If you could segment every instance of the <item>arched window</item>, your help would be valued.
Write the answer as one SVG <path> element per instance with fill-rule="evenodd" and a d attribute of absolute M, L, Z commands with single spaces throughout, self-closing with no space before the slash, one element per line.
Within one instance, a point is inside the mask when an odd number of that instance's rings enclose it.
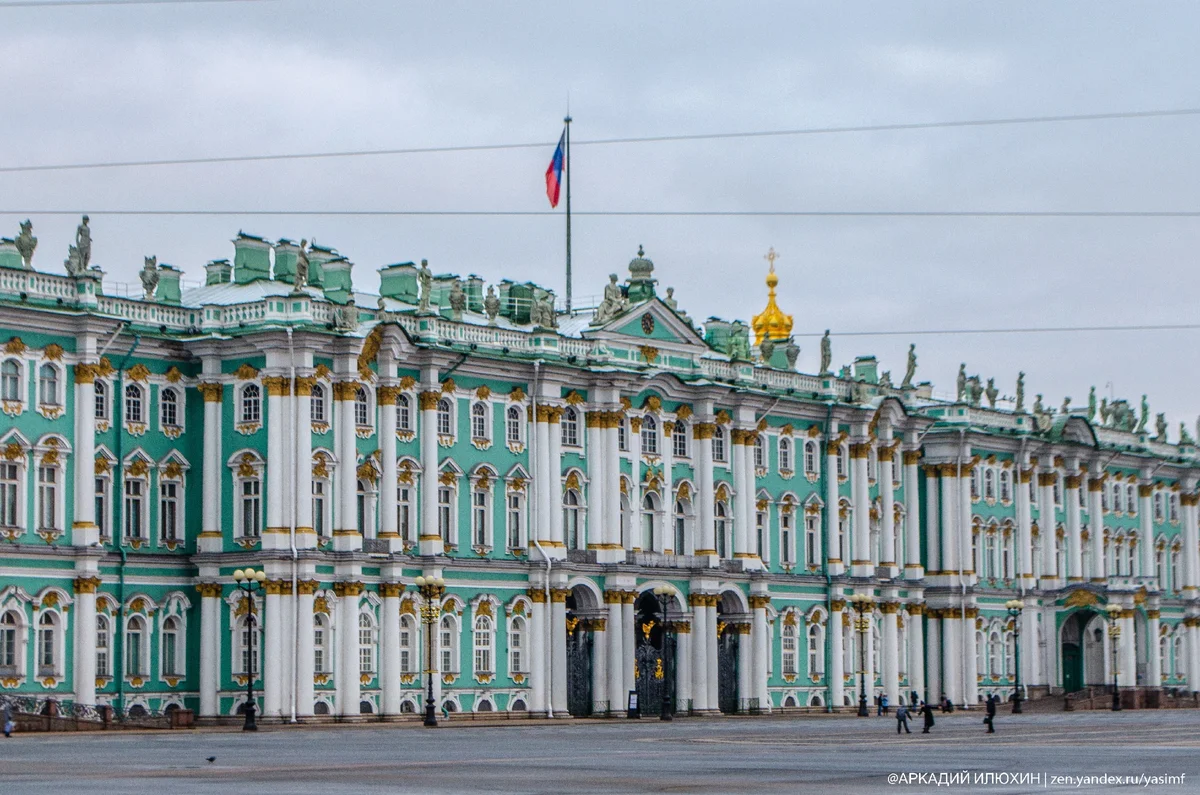
<path fill-rule="evenodd" d="M 806 475 L 819 475 L 819 459 L 817 442 L 811 440 L 804 443 L 804 468 Z"/>
<path fill-rule="evenodd" d="M 39 373 L 39 403 L 46 406 L 60 406 L 59 391 L 59 370 L 52 364 L 42 364 Z"/>
<path fill-rule="evenodd" d="M 622 546 L 626 549 L 632 549 L 632 540 L 630 536 L 631 506 L 627 495 L 623 493 L 619 496 L 620 504 L 620 524 L 621 540 Z"/>
<path fill-rule="evenodd" d="M 261 391 L 256 384 L 248 384 L 241 390 L 241 400 L 240 423 L 257 423 L 261 421 Z"/>
<path fill-rule="evenodd" d="M 838 446 L 836 457 L 836 474 L 839 479 L 847 478 L 848 469 L 848 448 L 844 443 Z"/>
<path fill-rule="evenodd" d="M 755 552 L 761 559 L 765 561 L 769 560 L 768 523 L 768 514 L 766 510 L 755 510 L 755 541 L 754 546 Z M 788 560 L 786 552 L 783 557 L 785 563 Z"/>
<path fill-rule="evenodd" d="M 655 550 L 656 525 L 658 509 L 658 497 L 652 493 L 647 493 L 643 499 L 642 512 L 642 528 L 641 549 L 645 551 L 651 551 Z"/>
<path fill-rule="evenodd" d="M 161 645 L 161 672 L 163 676 L 175 676 L 181 672 L 179 666 L 181 658 L 179 653 L 180 627 L 179 619 L 173 616 L 167 618 L 162 624 Z"/>
<path fill-rule="evenodd" d="M 38 530 L 56 530 L 60 529 L 58 505 L 59 485 L 58 480 L 59 469 L 56 465 L 40 464 L 38 468 Z"/>
<path fill-rule="evenodd" d="M 22 400 L 20 385 L 21 379 L 21 367 L 17 361 L 9 359 L 0 364 L 0 399 L 11 402 L 17 402 Z"/>
<path fill-rule="evenodd" d="M 987 640 L 982 630 L 977 630 L 975 634 L 976 671 L 978 675 L 988 676 L 988 669 Z"/>
<path fill-rule="evenodd" d="M 978 499 L 980 496 L 980 475 L 978 467 L 972 467 L 970 475 L 970 495 L 972 499 Z"/>
<path fill-rule="evenodd" d="M 818 515 L 809 515 L 806 511 L 805 526 L 806 535 L 805 540 L 805 564 L 811 567 L 816 567 L 820 565 L 821 557 L 820 534 L 820 520 Z"/>
<path fill-rule="evenodd" d="M 682 500 L 676 500 L 674 508 L 674 543 L 673 550 L 674 554 L 681 555 L 686 554 L 686 535 L 687 515 L 686 506 Z"/>
<path fill-rule="evenodd" d="M 471 408 L 471 429 L 472 439 L 480 441 L 485 441 L 489 439 L 487 418 L 488 420 L 488 413 L 487 404 L 480 402 L 475 402 Z"/>
<path fill-rule="evenodd" d="M 319 674 L 332 672 L 328 665 L 331 660 L 328 651 L 329 629 L 329 619 L 323 614 L 318 613 L 313 616 L 313 655 L 314 673 Z"/>
<path fill-rule="evenodd" d="M 1155 491 L 1153 495 L 1153 519 L 1156 523 L 1160 523 L 1164 521 L 1164 516 L 1163 495 L 1161 491 Z"/>
<path fill-rule="evenodd" d="M 94 418 L 100 420 L 105 420 L 109 418 L 108 405 L 108 387 L 107 382 L 97 379 L 94 383 Z"/>
<path fill-rule="evenodd" d="M 417 639 L 415 622 L 409 614 L 402 614 L 400 618 L 399 643 L 400 649 L 400 671 L 402 673 L 415 673 L 417 662 L 416 658 L 419 653 L 416 647 Z"/>
<path fill-rule="evenodd" d="M 1177 632 L 1174 638 L 1173 645 L 1173 664 L 1172 668 L 1174 676 L 1178 679 L 1185 679 L 1186 661 L 1184 650 L 1184 634 Z"/>
<path fill-rule="evenodd" d="M 366 389 L 360 386 L 355 389 L 354 407 L 355 425 L 361 427 L 371 426 L 370 408 L 368 396 Z"/>
<path fill-rule="evenodd" d="M 989 467 L 984 470 L 984 498 L 988 500 L 993 500 L 996 498 L 995 483 L 995 470 Z"/>
<path fill-rule="evenodd" d="M 57 670 L 57 623 L 55 614 L 48 612 L 41 615 L 38 622 L 37 657 L 37 665 L 39 676 L 50 676 L 55 674 Z"/>
<path fill-rule="evenodd" d="M 797 675 L 797 628 L 795 624 L 785 621 L 782 629 L 781 652 L 782 674 L 787 675 Z"/>
<path fill-rule="evenodd" d="M 672 438 L 673 456 L 676 458 L 689 458 L 688 439 L 688 427 L 685 421 L 677 420 L 672 431 Z"/>
<path fill-rule="evenodd" d="M 621 417 L 618 422 L 617 428 L 618 436 L 618 447 L 620 451 L 628 451 L 628 428 L 626 418 Z"/>
<path fill-rule="evenodd" d="M 110 648 L 111 634 L 109 619 L 106 615 L 96 615 L 96 638 L 95 642 L 96 656 L 95 662 L 96 668 L 96 677 L 105 678 L 111 676 Z"/>
<path fill-rule="evenodd" d="M 374 622 L 369 614 L 360 612 L 358 620 L 359 670 L 360 674 L 373 674 L 375 670 L 375 631 Z"/>
<path fill-rule="evenodd" d="M 659 451 L 658 428 L 656 418 L 652 415 L 646 415 L 643 419 L 641 431 L 641 444 L 643 454 L 650 455 L 657 455 Z"/>
<path fill-rule="evenodd" d="M 1013 632 L 1006 632 L 1004 638 L 1004 666 L 1003 675 L 1007 678 L 1012 678 L 1015 671 L 1015 642 Z"/>
<path fill-rule="evenodd" d="M 1124 508 L 1124 491 L 1121 485 L 1114 483 L 1112 487 L 1113 506 L 1113 511 L 1119 513 L 1123 512 Z"/>
<path fill-rule="evenodd" d="M 807 633 L 808 651 L 808 670 L 810 675 L 823 675 L 824 671 L 823 667 L 824 657 L 823 629 L 817 621 L 813 621 L 809 626 Z"/>
<path fill-rule="evenodd" d="M 1127 511 L 1130 516 L 1136 516 L 1138 512 L 1138 502 L 1136 498 L 1134 485 L 1131 484 L 1126 487 L 1127 491 Z"/>
<path fill-rule="evenodd" d="M 261 533 L 261 480 L 258 476 L 240 479 L 240 526 L 241 536 L 247 538 L 258 538 Z"/>
<path fill-rule="evenodd" d="M 458 657 L 457 626 L 454 616 L 444 615 L 439 623 L 440 639 L 440 652 L 441 660 L 440 673 L 458 673 Z"/>
<path fill-rule="evenodd" d="M 714 520 L 714 528 L 717 547 L 717 554 L 722 558 L 727 558 L 730 554 L 730 544 L 727 538 L 728 532 L 728 507 L 724 500 L 719 500 L 715 503 Z"/>
<path fill-rule="evenodd" d="M 788 564 L 794 563 L 794 507 L 790 504 L 786 504 L 781 507 L 779 516 L 780 526 L 781 563 Z"/>
<path fill-rule="evenodd" d="M 178 393 L 173 388 L 165 388 L 160 391 L 160 423 L 163 428 L 174 428 L 179 426 L 179 416 Z"/>
<path fill-rule="evenodd" d="M 520 407 L 516 406 L 510 406 L 506 412 L 506 440 L 509 445 L 520 445 L 522 442 L 522 413 Z"/>
<path fill-rule="evenodd" d="M 129 423 L 143 423 L 145 420 L 144 405 L 142 388 L 135 384 L 130 384 L 125 387 L 124 393 L 125 407 L 125 421 Z"/>
<path fill-rule="evenodd" d="M 310 396 L 310 421 L 313 423 L 327 423 L 326 404 L 326 391 L 323 385 L 318 383 L 312 386 Z"/>
<path fill-rule="evenodd" d="M 476 675 L 493 673 L 493 623 L 490 617 L 481 615 L 476 617 L 474 625 L 474 670 Z"/>
<path fill-rule="evenodd" d="M 411 400 L 408 394 L 402 393 L 398 393 L 396 399 L 396 430 L 400 432 L 411 432 L 413 429 Z"/>
<path fill-rule="evenodd" d="M 568 489 L 565 493 L 563 499 L 563 525 L 565 541 L 569 549 L 583 549 L 580 515 L 580 496 L 578 491 L 574 489 Z"/>
<path fill-rule="evenodd" d="M 507 493 L 507 512 L 506 519 L 507 525 L 508 549 L 513 550 L 522 549 L 524 545 L 523 530 L 523 497 L 520 492 L 514 490 Z"/>
<path fill-rule="evenodd" d="M 438 490 L 438 529 L 443 542 L 448 544 L 455 543 L 453 534 L 455 522 L 454 499 L 454 489 L 449 486 L 441 486 Z"/>
<path fill-rule="evenodd" d="M 992 677 L 1002 677 L 1004 672 L 1003 647 L 999 632 L 993 631 L 989 638 L 989 664 L 988 675 Z"/>
<path fill-rule="evenodd" d="M 565 446 L 577 447 L 580 445 L 579 424 L 578 412 L 572 407 L 568 406 L 563 413 L 561 421 L 561 444 Z"/>
<path fill-rule="evenodd" d="M 327 509 L 329 486 L 327 479 L 313 477 L 311 486 L 312 498 L 312 508 L 313 530 L 319 538 L 328 535 Z"/>
<path fill-rule="evenodd" d="M 491 512 L 488 504 L 490 493 L 487 489 L 477 486 L 472 492 L 471 522 L 472 542 L 474 546 L 490 546 L 489 524 Z"/>
<path fill-rule="evenodd" d="M 508 639 L 509 661 L 509 675 L 526 672 L 525 647 L 525 637 L 526 623 L 523 617 L 518 616 L 513 618 L 510 623 Z"/>
<path fill-rule="evenodd" d="M 1170 640 L 1168 636 L 1164 635 L 1159 638 L 1158 646 L 1159 666 L 1161 678 L 1166 678 L 1170 676 L 1170 650 L 1169 648 Z"/>
<path fill-rule="evenodd" d="M 714 430 L 712 438 L 712 454 L 714 461 L 724 462 L 726 459 L 726 452 L 725 433 L 724 429 L 721 425 L 717 425 Z"/>
<path fill-rule="evenodd" d="M 793 471 L 792 451 L 792 440 L 786 437 L 781 437 L 779 441 L 778 453 L 779 461 L 779 469 L 783 472 L 789 472 Z"/>
<path fill-rule="evenodd" d="M 756 434 L 754 441 L 754 464 L 756 469 L 767 469 L 767 463 L 766 446 L 763 434 Z"/>
<path fill-rule="evenodd" d="M 1001 469 L 999 476 L 999 497 L 1002 502 L 1009 502 L 1011 499 L 1011 477 L 1008 469 Z"/>
<path fill-rule="evenodd" d="M 11 610 L 0 616 L 0 668 L 12 673 L 19 673 L 23 666 L 23 656 L 18 646 L 20 639 L 21 622 L 17 614 Z"/>
<path fill-rule="evenodd" d="M 137 614 L 128 619 L 126 627 L 126 637 L 124 666 L 126 674 L 132 676 L 144 676 L 148 673 L 143 663 L 143 658 L 148 651 L 145 635 L 145 623 L 143 618 Z"/>
<path fill-rule="evenodd" d="M 452 415 L 452 406 L 451 401 L 447 398 L 440 398 L 437 404 L 437 433 L 442 436 L 453 436 Z"/>

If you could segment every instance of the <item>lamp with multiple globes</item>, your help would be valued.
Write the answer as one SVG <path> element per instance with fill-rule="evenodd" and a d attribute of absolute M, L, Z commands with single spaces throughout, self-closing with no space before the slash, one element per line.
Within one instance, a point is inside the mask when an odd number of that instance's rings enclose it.
<path fill-rule="evenodd" d="M 243 731 L 256 731 L 256 705 L 254 693 L 254 648 L 256 613 L 253 595 L 255 590 L 262 590 L 267 579 L 265 571 L 247 568 L 235 570 L 232 575 L 237 588 L 244 592 L 248 604 L 247 617 L 247 635 L 246 664 L 247 692 L 244 708 L 245 721 L 243 727 Z"/>
<path fill-rule="evenodd" d="M 431 728 L 438 727 L 433 689 L 435 677 L 437 673 L 433 648 L 433 634 L 441 611 L 441 600 L 445 592 L 445 580 L 440 577 L 428 576 L 418 576 L 415 580 L 415 584 L 424 601 L 420 611 L 421 617 L 426 628 L 427 652 L 427 664 L 425 672 L 427 683 L 427 698 L 424 725 Z"/>
<path fill-rule="evenodd" d="M 855 627 L 859 634 L 860 668 L 860 694 L 858 716 L 867 717 L 870 713 L 867 703 L 866 688 L 866 672 L 865 661 L 866 633 L 870 630 L 871 622 L 869 614 L 873 609 L 875 604 L 874 598 L 867 594 L 856 593 L 848 597 L 848 601 L 856 612 Z"/>
<path fill-rule="evenodd" d="M 1019 623 L 1021 614 L 1024 607 L 1024 602 L 1018 599 L 1013 599 L 1005 602 L 1005 607 L 1013 621 L 1013 633 L 1015 673 L 1015 685 L 1013 699 L 1012 714 L 1019 714 L 1023 713 L 1020 679 Z"/>

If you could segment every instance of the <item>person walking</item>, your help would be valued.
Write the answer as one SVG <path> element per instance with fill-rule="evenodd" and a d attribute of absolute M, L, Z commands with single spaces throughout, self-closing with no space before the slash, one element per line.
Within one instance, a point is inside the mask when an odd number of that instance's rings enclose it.
<path fill-rule="evenodd" d="M 921 707 L 921 711 L 924 717 L 923 732 L 921 733 L 929 733 L 935 722 L 932 705 L 926 702 L 922 702 Z"/>
<path fill-rule="evenodd" d="M 905 733 L 911 733 L 908 723 L 908 709 L 904 704 L 900 704 L 897 708 L 896 714 L 897 720 L 897 734 L 899 734 L 902 726 Z"/>
<path fill-rule="evenodd" d="M 986 716 L 984 720 L 988 727 L 987 733 L 995 733 L 994 726 L 994 720 L 996 713 L 996 703 L 998 699 L 994 694 L 987 698 L 986 703 Z"/>
<path fill-rule="evenodd" d="M 881 695 L 877 693 L 874 699 L 877 710 L 877 716 L 882 716 L 882 704 Z"/>
<path fill-rule="evenodd" d="M 6 702 L 3 704 L 2 717 L 1 715 L 4 735 L 6 738 L 10 738 L 15 727 L 12 718 L 12 713 L 10 704 Z"/>

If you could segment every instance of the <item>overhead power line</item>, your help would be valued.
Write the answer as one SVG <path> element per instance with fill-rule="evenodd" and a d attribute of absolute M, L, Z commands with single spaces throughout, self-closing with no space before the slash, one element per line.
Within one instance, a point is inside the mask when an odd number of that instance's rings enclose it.
<path fill-rule="evenodd" d="M 679 211 L 611 210 L 585 211 L 573 211 L 573 216 L 604 217 L 821 217 L 910 218 L 1200 218 L 1200 210 L 1127 211 L 1120 210 L 1054 211 L 978 211 L 806 210 L 683 210 Z M 234 210 L 218 209 L 20 209 L 0 210 L 0 214 L 27 216 L 52 216 L 88 214 L 99 216 L 242 216 L 353 217 L 561 217 L 561 213 L 548 210 L 394 210 L 390 209 L 340 210 L 264 210 L 247 208 Z"/>
<path fill-rule="evenodd" d="M 1172 331 L 1187 330 L 1200 330 L 1200 324 L 1144 324 L 1140 325 L 1106 326 L 1036 327 L 973 329 L 910 330 L 841 332 L 830 332 L 831 336 L 850 337 L 913 336 L 1003 334 L 1044 333 Z M 821 337 L 825 332 L 815 331 L 810 333 L 795 335 L 805 337 Z"/>
<path fill-rule="evenodd" d="M 1041 123 L 1058 123 L 1200 116 L 1200 108 L 1171 109 L 1085 114 L 866 125 L 818 127 L 789 129 L 610 138 L 572 141 L 573 146 L 595 146 L 797 136 L 1022 125 Z M 8 166 L 0 166 L 0 173 L 189 165 L 411 155 L 422 154 L 511 150 L 553 147 L 556 141 L 354 150 L 302 153 L 290 153 L 116 161 Z M 234 2 L 238 0 L 174 0 L 178 2 Z"/>
<path fill-rule="evenodd" d="M 150 5 L 169 5 L 215 3 L 277 2 L 281 0 L 10 0 L 0 3 L 0 9 L 9 8 L 21 8 L 95 6 Z"/>

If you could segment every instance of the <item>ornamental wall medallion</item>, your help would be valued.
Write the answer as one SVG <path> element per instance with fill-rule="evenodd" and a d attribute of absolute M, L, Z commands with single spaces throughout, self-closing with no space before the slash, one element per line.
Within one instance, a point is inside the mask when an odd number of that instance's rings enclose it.
<path fill-rule="evenodd" d="M 641 318 L 641 328 L 645 334 L 652 334 L 655 328 L 656 324 L 654 316 L 650 313 L 644 313 Z"/>

